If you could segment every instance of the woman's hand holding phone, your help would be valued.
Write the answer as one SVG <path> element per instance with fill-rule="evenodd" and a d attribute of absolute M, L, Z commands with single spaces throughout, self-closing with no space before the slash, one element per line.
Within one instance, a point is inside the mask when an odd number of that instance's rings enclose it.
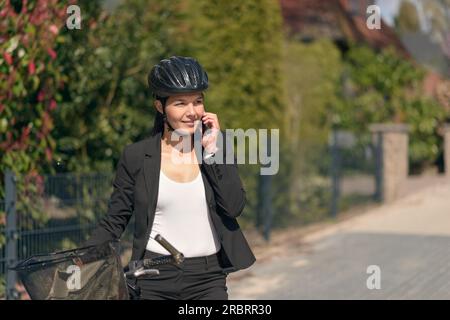
<path fill-rule="evenodd" d="M 202 116 L 201 120 L 202 122 L 202 129 L 203 131 L 202 144 L 205 149 L 208 153 L 213 153 L 217 151 L 217 137 L 220 131 L 220 127 L 218 118 L 216 114 L 208 112 L 205 112 Z"/>

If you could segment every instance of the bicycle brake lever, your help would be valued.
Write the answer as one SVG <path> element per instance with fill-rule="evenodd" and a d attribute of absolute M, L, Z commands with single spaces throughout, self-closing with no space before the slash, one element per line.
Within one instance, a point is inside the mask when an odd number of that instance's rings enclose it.
<path fill-rule="evenodd" d="M 137 278 L 144 275 L 159 275 L 160 273 L 158 269 L 142 269 L 144 268 L 136 270 L 133 274 L 135 278 Z"/>
<path fill-rule="evenodd" d="M 159 275 L 160 273 L 158 269 L 146 269 L 142 267 L 138 269 L 126 272 L 125 275 L 127 278 L 131 278 L 132 277 L 137 278 L 144 275 Z"/>

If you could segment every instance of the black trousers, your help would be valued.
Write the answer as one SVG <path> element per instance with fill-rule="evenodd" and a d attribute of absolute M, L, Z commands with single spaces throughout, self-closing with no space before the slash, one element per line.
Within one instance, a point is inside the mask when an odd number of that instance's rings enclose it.
<path fill-rule="evenodd" d="M 141 299 L 146 300 L 228 300 L 228 296 L 226 282 L 227 274 L 222 269 L 219 252 L 210 256 L 187 258 L 179 266 L 173 265 L 164 265 L 155 267 L 160 270 L 160 274 L 155 276 L 144 276 L 137 279 L 137 285 L 141 291 Z M 152 258 L 161 256 L 161 254 L 146 250 L 144 258 Z"/>

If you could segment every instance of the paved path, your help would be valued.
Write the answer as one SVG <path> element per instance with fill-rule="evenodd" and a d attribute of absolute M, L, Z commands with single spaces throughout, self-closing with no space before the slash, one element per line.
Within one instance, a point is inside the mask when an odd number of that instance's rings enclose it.
<path fill-rule="evenodd" d="M 450 299 L 450 179 L 439 178 L 430 185 L 406 192 L 404 197 L 388 205 L 382 205 L 371 209 L 365 213 L 339 223 L 321 228 L 305 235 L 298 231 L 298 237 L 294 233 L 290 238 L 290 246 L 278 251 L 280 256 L 268 260 L 260 258 L 251 268 L 230 275 L 228 281 L 229 299 Z M 380 269 L 380 289 L 367 289 L 367 280 L 371 275 L 366 272 L 369 265 L 377 265 Z"/>

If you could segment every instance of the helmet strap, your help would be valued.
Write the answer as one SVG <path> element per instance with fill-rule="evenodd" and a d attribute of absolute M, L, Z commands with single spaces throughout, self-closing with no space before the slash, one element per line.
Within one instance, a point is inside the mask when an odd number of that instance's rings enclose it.
<path fill-rule="evenodd" d="M 165 106 L 167 98 L 165 97 L 159 97 L 158 95 L 154 95 L 155 98 L 161 102 L 163 111 L 162 114 L 163 121 L 166 125 L 167 123 L 167 128 L 169 132 L 175 130 L 170 124 L 167 119 L 167 115 L 165 111 Z"/>

